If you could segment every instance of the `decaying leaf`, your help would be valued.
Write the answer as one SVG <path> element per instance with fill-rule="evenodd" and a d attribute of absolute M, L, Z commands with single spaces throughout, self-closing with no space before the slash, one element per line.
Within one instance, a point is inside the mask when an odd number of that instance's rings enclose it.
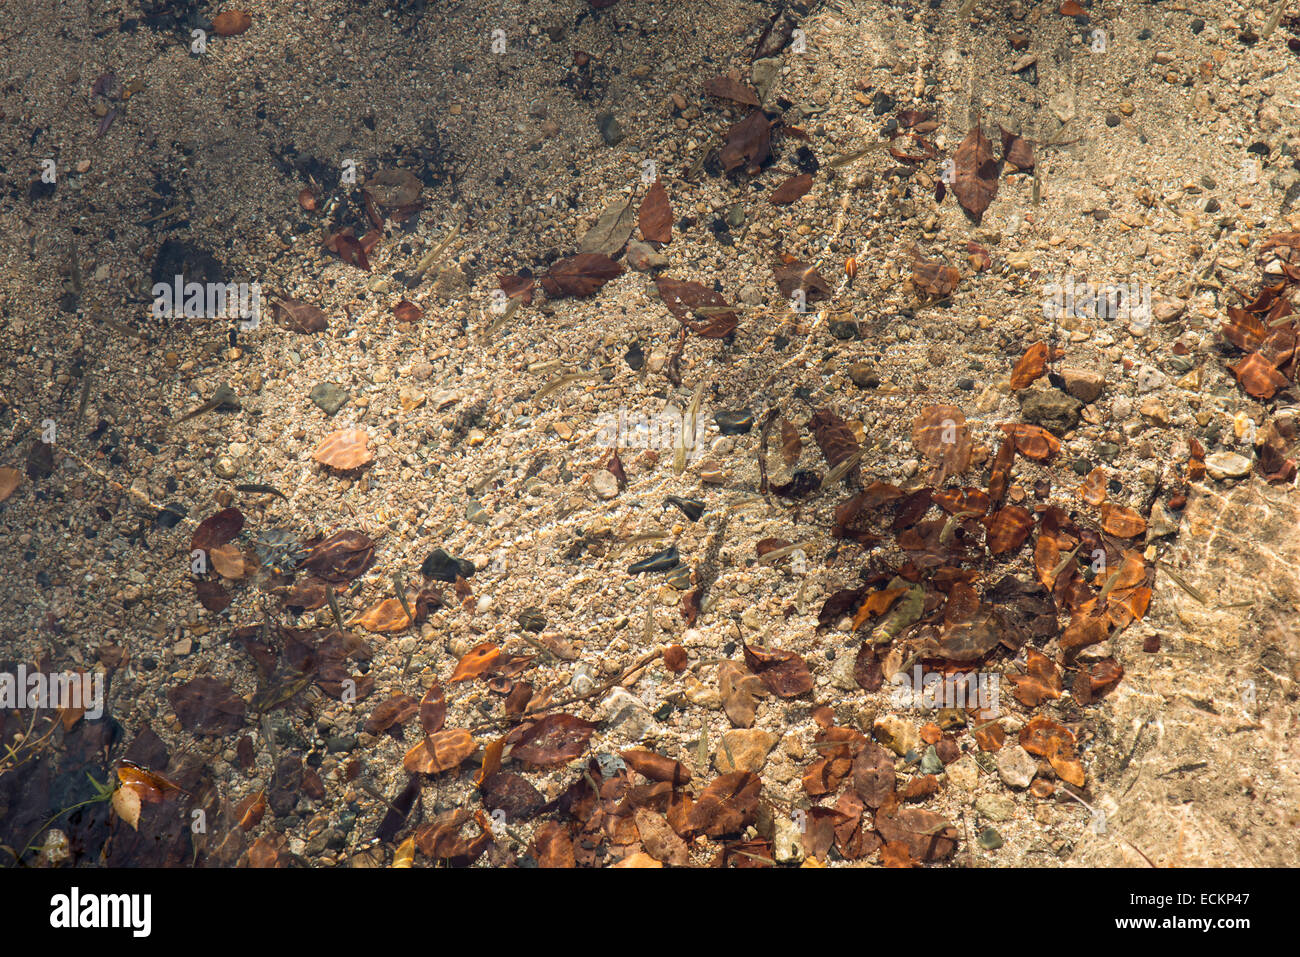
<path fill-rule="evenodd" d="M 551 713 L 524 729 L 513 746 L 512 755 L 527 765 L 535 767 L 551 766 L 569 761 L 583 753 L 596 725 L 570 714 Z"/>
<path fill-rule="evenodd" d="M 333 584 L 342 584 L 356 579 L 373 565 L 375 557 L 375 544 L 369 537 L 359 530 L 343 530 L 329 536 L 312 547 L 302 561 L 300 567 L 325 582 Z"/>
<path fill-rule="evenodd" d="M 961 474 L 969 467 L 971 458 L 971 439 L 964 414 L 958 407 L 950 405 L 932 405 L 923 410 L 913 423 L 912 441 L 917 450 L 930 462 L 934 469 L 932 480 L 935 484 L 940 484 L 953 475 Z"/>
<path fill-rule="evenodd" d="M 1046 342 L 1040 341 L 1029 347 L 1013 369 L 1010 381 L 1012 388 L 1017 390 L 1025 388 L 1046 373 L 1049 350 Z"/>
<path fill-rule="evenodd" d="M 559 260 L 540 279 L 540 283 L 551 298 L 577 297 L 582 298 L 592 296 L 606 283 L 622 274 L 624 268 L 606 255 L 598 253 L 580 253 L 574 256 Z"/>
<path fill-rule="evenodd" d="M 739 321 L 736 313 L 727 309 L 729 305 L 719 292 L 698 282 L 677 280 L 669 277 L 659 277 L 654 282 L 664 304 L 682 325 L 704 338 L 723 338 L 735 330 Z M 696 321 L 690 318 L 692 312 L 703 309 L 711 310 L 705 321 Z"/>
<path fill-rule="evenodd" d="M 450 729 L 427 735 L 423 741 L 408 751 L 403 760 L 403 768 L 411 773 L 437 774 L 457 767 L 477 750 L 477 744 L 466 729 Z"/>
<path fill-rule="evenodd" d="M 671 242 L 672 234 L 673 211 L 666 190 L 661 180 L 657 179 L 647 192 L 639 212 L 638 223 L 642 236 L 646 241 L 664 244 Z"/>
<path fill-rule="evenodd" d="M 291 331 L 308 334 L 324 331 L 328 325 L 324 312 L 316 306 L 298 300 L 286 299 L 275 303 L 273 309 L 282 325 Z"/>
<path fill-rule="evenodd" d="M 788 650 L 770 650 L 742 644 L 746 662 L 751 671 L 758 675 L 771 692 L 783 698 L 795 697 L 811 690 L 813 686 L 812 676 L 804 659 L 796 653 Z"/>
<path fill-rule="evenodd" d="M 707 80 L 704 85 L 704 91 L 711 96 L 729 100 L 747 106 L 756 107 L 760 105 L 757 95 L 750 87 L 729 76 L 720 75 Z"/>
<path fill-rule="evenodd" d="M 778 186 L 769 197 L 769 202 L 778 206 L 790 205 L 808 193 L 813 184 L 813 176 L 805 173 L 791 177 Z"/>
<path fill-rule="evenodd" d="M 762 782 L 758 775 L 747 771 L 736 771 L 717 778 L 701 793 L 688 817 L 688 826 L 691 831 L 704 834 L 715 838 L 742 831 L 756 819 Z"/>
<path fill-rule="evenodd" d="M 999 181 L 999 165 L 994 158 L 992 144 L 978 125 L 970 130 L 954 155 L 954 174 L 953 191 L 962 207 L 977 224 L 997 192 Z"/>
<path fill-rule="evenodd" d="M 366 432 L 360 429 L 343 429 L 330 434 L 317 446 L 312 456 L 313 460 L 329 468 L 344 471 L 350 471 L 366 465 L 374 460 L 374 453 L 369 446 L 369 438 Z"/>
<path fill-rule="evenodd" d="M 734 124 L 728 131 L 726 139 L 720 151 L 719 157 L 724 169 L 729 172 L 742 166 L 749 175 L 755 174 L 770 157 L 770 134 L 772 123 L 761 110 L 755 110 L 745 118 Z"/>
<path fill-rule="evenodd" d="M 245 701 L 225 683 L 207 676 L 199 676 L 186 683 L 170 688 L 167 693 L 167 697 L 183 728 L 188 731 L 203 735 L 222 735 L 235 731 L 244 724 Z"/>

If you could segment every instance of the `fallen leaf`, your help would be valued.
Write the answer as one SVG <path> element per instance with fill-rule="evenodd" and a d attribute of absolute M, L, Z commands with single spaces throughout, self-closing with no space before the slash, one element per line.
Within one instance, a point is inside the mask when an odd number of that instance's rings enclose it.
<path fill-rule="evenodd" d="M 952 189 L 962 207 L 977 224 L 997 193 L 999 179 L 999 167 L 993 155 L 992 145 L 978 125 L 970 130 L 954 155 L 954 179 Z"/>
<path fill-rule="evenodd" d="M 596 222 L 583 236 L 579 245 L 579 254 L 599 254 L 608 257 L 617 257 L 622 251 L 631 235 L 635 220 L 631 196 L 621 202 L 612 203 L 602 211 Z"/>
<path fill-rule="evenodd" d="M 272 308 L 278 320 L 290 331 L 307 334 L 323 331 L 329 326 L 322 310 L 315 306 L 301 301 L 289 299 L 277 301 Z"/>
<path fill-rule="evenodd" d="M 1010 383 L 1012 388 L 1017 390 L 1025 388 L 1046 373 L 1049 350 L 1046 342 L 1040 341 L 1030 346 L 1016 365 L 1011 374 Z"/>
<path fill-rule="evenodd" d="M 912 444 L 930 463 L 934 470 L 931 481 L 937 485 L 954 475 L 960 474 L 969 468 L 972 450 L 971 439 L 964 414 L 958 407 L 950 405 L 935 405 L 924 408 L 913 422 Z"/>
<path fill-rule="evenodd" d="M 4 501 L 21 485 L 23 478 L 21 471 L 8 467 L 4 467 L 0 469 L 0 502 Z"/>
<path fill-rule="evenodd" d="M 715 838 L 742 831 L 756 819 L 762 782 L 758 775 L 744 770 L 721 775 L 706 787 L 697 800 L 688 817 L 688 827 L 693 832 L 700 832 Z"/>
<path fill-rule="evenodd" d="M 813 183 L 813 177 L 809 174 L 799 174 L 786 180 L 769 195 L 769 202 L 774 205 L 781 206 L 792 204 L 809 192 Z"/>
<path fill-rule="evenodd" d="M 1110 503 L 1104 503 L 1100 507 L 1102 517 L 1101 526 L 1107 533 L 1123 538 L 1131 538 L 1143 534 L 1146 530 L 1147 524 L 1144 518 L 1134 509 Z"/>
<path fill-rule="evenodd" d="M 432 735 L 442 730 L 446 712 L 446 704 L 444 692 L 439 682 L 435 680 L 422 697 L 419 703 L 418 712 L 422 729 L 426 735 Z"/>
<path fill-rule="evenodd" d="M 1061 444 L 1059 439 L 1053 434 L 1040 426 L 1023 423 L 1016 424 L 1003 424 L 999 426 L 1014 444 L 1016 451 L 1036 461 L 1045 461 L 1060 450 Z"/>
<path fill-rule="evenodd" d="M 725 141 L 719 153 L 719 157 L 724 169 L 729 172 L 742 166 L 750 175 L 756 174 L 770 156 L 770 132 L 772 124 L 761 110 L 756 110 L 729 128 Z"/>
<path fill-rule="evenodd" d="M 451 683 L 473 679 L 494 668 L 501 663 L 503 652 L 493 643 L 481 643 L 470 650 L 460 659 L 449 681 Z"/>
<path fill-rule="evenodd" d="M 735 330 L 738 323 L 738 316 L 732 311 L 712 312 L 703 323 L 687 318 L 696 310 L 707 308 L 711 310 L 726 309 L 729 305 L 719 292 L 698 282 L 677 280 L 669 277 L 658 277 L 654 283 L 664 304 L 682 325 L 704 338 L 723 338 Z"/>
<path fill-rule="evenodd" d="M 367 734 L 377 735 L 396 725 L 404 724 L 416 715 L 420 707 L 411 695 L 399 694 L 378 703 L 362 727 Z"/>
<path fill-rule="evenodd" d="M 252 19 L 249 13 L 242 11 L 223 11 L 215 16 L 212 21 L 213 32 L 218 36 L 226 37 L 242 34 L 251 27 Z"/>
<path fill-rule="evenodd" d="M 802 291 L 809 302 L 817 298 L 831 298 L 833 294 L 831 288 L 817 270 L 810 264 L 795 260 L 784 264 L 772 266 L 774 277 L 783 295 L 788 299 L 793 297 L 796 292 Z"/>
<path fill-rule="evenodd" d="M 564 763 L 583 754 L 596 725 L 570 714 L 552 713 L 523 730 L 512 751 L 512 756 L 529 766 L 542 767 Z"/>
<path fill-rule="evenodd" d="M 574 256 L 559 260 L 540 279 L 541 284 L 549 296 L 557 299 L 571 296 L 580 298 L 592 296 L 606 283 L 622 274 L 623 268 L 606 255 L 595 253 L 580 253 Z"/>
<path fill-rule="evenodd" d="M 643 750 L 627 750 L 619 753 L 629 767 L 654 781 L 671 783 L 674 787 L 689 783 L 692 776 L 690 771 L 680 762 L 654 752 Z"/>
<path fill-rule="evenodd" d="M 647 192 L 640 207 L 638 223 L 642 236 L 646 241 L 666 244 L 671 242 L 673 211 L 665 188 L 661 179 L 657 179 Z"/>
<path fill-rule="evenodd" d="M 1004 163 L 1014 168 L 1015 172 L 1026 172 L 1034 169 L 1035 163 L 1032 143 L 1018 135 L 1010 132 L 999 125 L 1003 158 Z"/>
<path fill-rule="evenodd" d="M 226 684 L 212 677 L 199 676 L 186 683 L 170 688 L 167 692 L 167 697 L 183 728 L 188 731 L 203 735 L 222 735 L 237 730 L 244 724 L 245 701 Z"/>
<path fill-rule="evenodd" d="M 759 676 L 768 689 L 779 697 L 790 698 L 810 691 L 813 686 L 812 676 L 804 659 L 794 651 L 782 650 L 772 651 L 742 643 L 746 663 L 752 672 Z"/>
<path fill-rule="evenodd" d="M 323 581 L 332 584 L 341 584 L 354 580 L 370 568 L 374 562 L 375 544 L 369 537 L 359 530 L 342 530 L 322 540 L 309 550 L 299 566 Z"/>
<path fill-rule="evenodd" d="M 191 551 L 197 550 L 208 551 L 231 542 L 242 530 L 245 524 L 245 517 L 239 509 L 231 507 L 219 511 L 200 522 L 192 535 L 190 547 Z"/>
<path fill-rule="evenodd" d="M 760 106 L 757 94 L 751 88 L 729 76 L 720 75 L 707 80 L 704 85 L 704 91 L 712 96 L 733 101 L 747 106 L 756 107 Z"/>
<path fill-rule="evenodd" d="M 342 471 L 348 471 L 359 468 L 373 461 L 374 453 L 369 447 L 368 433 L 360 429 L 343 429 L 330 434 L 317 446 L 312 456 L 313 460 L 330 468 Z"/>
<path fill-rule="evenodd" d="M 424 314 L 422 310 L 409 300 L 403 299 L 394 308 L 394 316 L 398 322 L 407 323 L 413 323 L 420 319 Z"/>
<path fill-rule="evenodd" d="M 423 741 L 408 751 L 403 760 L 403 768 L 411 773 L 435 774 L 456 768 L 477 750 L 477 745 L 467 729 L 450 729 L 427 735 Z"/>
<path fill-rule="evenodd" d="M 939 260 L 925 260 L 917 256 L 913 261 L 912 283 L 921 292 L 930 297 L 938 299 L 946 298 L 956 287 L 960 281 L 960 272 L 954 267 Z"/>

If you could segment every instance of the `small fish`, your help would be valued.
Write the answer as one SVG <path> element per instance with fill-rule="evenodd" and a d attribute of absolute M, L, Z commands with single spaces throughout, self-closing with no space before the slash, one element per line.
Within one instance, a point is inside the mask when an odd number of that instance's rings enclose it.
<path fill-rule="evenodd" d="M 198 407 L 173 421 L 170 425 L 174 427 L 198 416 L 214 410 L 225 405 L 232 405 L 238 408 L 239 402 L 236 393 L 227 385 L 223 383 L 214 392 L 212 398 Z"/>

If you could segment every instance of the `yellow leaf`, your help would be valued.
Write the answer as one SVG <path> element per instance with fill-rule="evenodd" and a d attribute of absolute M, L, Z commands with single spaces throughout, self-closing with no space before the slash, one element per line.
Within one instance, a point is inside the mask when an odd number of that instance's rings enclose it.
<path fill-rule="evenodd" d="M 391 867 L 395 869 L 402 868 L 407 869 L 412 868 L 413 864 L 415 848 L 415 839 L 413 835 L 409 837 L 398 847 Z"/>
<path fill-rule="evenodd" d="M 111 799 L 112 807 L 116 814 L 134 829 L 138 831 L 138 824 L 141 811 L 141 799 L 139 794 L 136 790 L 126 787 L 120 787 L 115 790 Z"/>

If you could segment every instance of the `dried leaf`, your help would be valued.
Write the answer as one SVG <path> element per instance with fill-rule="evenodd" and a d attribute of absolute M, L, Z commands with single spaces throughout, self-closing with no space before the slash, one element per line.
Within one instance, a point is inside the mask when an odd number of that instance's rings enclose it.
<path fill-rule="evenodd" d="M 811 302 L 818 298 L 830 298 L 834 295 L 830 286 L 812 265 L 801 261 L 796 260 L 788 263 L 773 266 L 774 277 L 783 295 L 787 298 L 793 297 L 797 291 L 803 291 L 807 301 Z"/>
<path fill-rule="evenodd" d="M 245 522 L 245 517 L 239 509 L 233 507 L 224 509 L 210 516 L 199 523 L 192 536 L 190 545 L 191 551 L 196 550 L 208 551 L 231 542 L 243 529 Z"/>
<path fill-rule="evenodd" d="M 1036 461 L 1045 461 L 1060 450 L 1061 444 L 1059 439 L 1053 434 L 1040 426 L 1022 423 L 1016 424 L 1003 424 L 999 426 L 1014 444 L 1016 451 Z"/>
<path fill-rule="evenodd" d="M 750 115 L 736 123 L 728 131 L 726 139 L 720 151 L 719 157 L 724 169 L 729 172 L 741 166 L 752 176 L 770 158 L 770 132 L 772 124 L 761 110 L 755 110 Z"/>
<path fill-rule="evenodd" d="M 772 651 L 742 643 L 745 660 L 751 671 L 759 676 L 770 691 L 782 698 L 791 698 L 810 691 L 813 686 L 812 676 L 804 659 L 795 652 L 782 650 Z"/>
<path fill-rule="evenodd" d="M 419 703 L 418 710 L 421 726 L 426 735 L 435 734 L 442 730 L 445 718 L 446 710 L 445 696 L 440 683 L 435 680 L 422 697 Z"/>
<path fill-rule="evenodd" d="M 978 126 L 971 129 L 954 154 L 954 174 L 953 191 L 962 207 L 977 224 L 997 192 L 999 181 L 999 165 L 994 158 L 992 144 Z"/>
<path fill-rule="evenodd" d="M 218 36 L 226 37 L 242 34 L 251 27 L 252 19 L 249 13 L 242 11 L 224 11 L 217 14 L 212 20 L 212 30 Z"/>
<path fill-rule="evenodd" d="M 654 781 L 671 783 L 674 787 L 689 783 L 692 773 L 680 762 L 654 752 L 642 750 L 627 750 L 619 753 L 628 766 Z"/>
<path fill-rule="evenodd" d="M 934 405 L 925 408 L 913 422 L 912 441 L 914 446 L 931 464 L 935 470 L 931 481 L 939 485 L 949 477 L 960 474 L 969 468 L 972 449 L 970 435 L 963 412 L 954 405 Z"/>
<path fill-rule="evenodd" d="M 860 452 L 860 444 L 852 428 L 838 415 L 826 408 L 821 408 L 814 412 L 809 422 L 810 430 L 829 467 L 833 470 Z M 856 482 L 858 478 L 858 466 L 854 465 L 848 476 L 850 480 Z"/>
<path fill-rule="evenodd" d="M 328 325 L 325 315 L 322 310 L 315 306 L 298 300 L 287 299 L 278 301 L 273 306 L 278 320 L 290 331 L 307 334 L 324 331 Z"/>
<path fill-rule="evenodd" d="M 0 502 L 4 501 L 21 485 L 23 478 L 21 471 L 8 467 L 4 467 L 0 469 Z"/>
<path fill-rule="evenodd" d="M 413 323 L 420 319 L 424 314 L 420 308 L 408 300 L 402 299 L 394 308 L 394 315 L 397 321 L 403 323 Z"/>
<path fill-rule="evenodd" d="M 1101 526 L 1107 533 L 1122 538 L 1131 538 L 1145 533 L 1147 524 L 1144 518 L 1134 509 L 1109 503 L 1103 503 L 1100 507 L 1102 517 Z"/>
<path fill-rule="evenodd" d="M 999 125 L 1003 158 L 1004 163 L 1012 167 L 1014 171 L 1024 172 L 1034 169 L 1035 161 L 1032 143 L 1018 135 L 1010 132 Z"/>
<path fill-rule="evenodd" d="M 585 751 L 588 740 L 597 726 L 571 714 L 553 713 L 547 715 L 523 731 L 522 735 L 514 745 L 512 755 L 528 766 L 543 767 L 564 763 L 579 756 Z"/>
<path fill-rule="evenodd" d="M 673 211 L 665 188 L 661 179 L 657 179 L 647 192 L 639 211 L 638 223 L 642 236 L 646 241 L 664 244 L 671 242 Z"/>
<path fill-rule="evenodd" d="M 453 683 L 473 679 L 494 668 L 502 662 L 503 652 L 493 643 L 481 643 L 470 650 L 460 659 L 449 681 Z"/>
<path fill-rule="evenodd" d="M 751 88 L 729 76 L 720 75 L 707 80 L 704 85 L 704 91 L 712 96 L 733 101 L 747 106 L 756 107 L 761 106 L 757 95 Z"/>
<path fill-rule="evenodd" d="M 369 447 L 368 433 L 360 429 L 343 429 L 330 434 L 317 446 L 312 456 L 313 460 L 330 468 L 342 471 L 350 471 L 364 466 L 374 460 L 374 453 Z"/>
<path fill-rule="evenodd" d="M 736 771 L 717 778 L 702 792 L 688 816 L 688 827 L 692 831 L 716 838 L 742 831 L 756 819 L 762 782 L 758 775 L 747 771 Z"/>
<path fill-rule="evenodd" d="M 333 584 L 342 584 L 356 579 L 373 565 L 375 544 L 367 535 L 357 530 L 342 530 L 326 538 L 311 548 L 299 566 L 325 582 Z"/>
<path fill-rule="evenodd" d="M 435 774 L 456 768 L 477 750 L 477 744 L 466 729 L 451 729 L 427 735 L 425 739 L 407 752 L 403 760 L 403 768 L 411 773 Z"/>
<path fill-rule="evenodd" d="M 214 678 L 199 676 L 186 683 L 170 688 L 167 693 L 167 697 L 183 728 L 188 731 L 203 735 L 223 735 L 239 729 L 244 723 L 245 701 L 226 684 Z"/>
<path fill-rule="evenodd" d="M 711 310 L 724 309 L 729 305 L 720 293 L 698 282 L 677 280 L 667 277 L 660 277 L 654 280 L 661 299 L 669 310 L 684 326 L 705 338 L 723 338 L 735 330 L 739 321 L 736 313 L 731 311 L 711 312 L 704 323 L 700 323 L 688 318 L 693 311 L 706 308 Z"/>
<path fill-rule="evenodd" d="M 608 256 L 598 253 L 580 253 L 556 262 L 540 280 L 542 286 L 550 297 L 557 299 L 571 296 L 581 298 L 592 296 L 606 283 L 622 274 L 623 268 Z"/>
<path fill-rule="evenodd" d="M 792 204 L 809 192 L 813 183 L 813 176 L 805 173 L 791 177 L 782 183 L 769 197 L 769 202 L 774 205 L 781 206 Z"/>
<path fill-rule="evenodd" d="M 1049 350 L 1046 342 L 1040 341 L 1030 346 L 1013 369 L 1010 381 L 1012 388 L 1017 390 L 1025 388 L 1046 373 Z"/>

